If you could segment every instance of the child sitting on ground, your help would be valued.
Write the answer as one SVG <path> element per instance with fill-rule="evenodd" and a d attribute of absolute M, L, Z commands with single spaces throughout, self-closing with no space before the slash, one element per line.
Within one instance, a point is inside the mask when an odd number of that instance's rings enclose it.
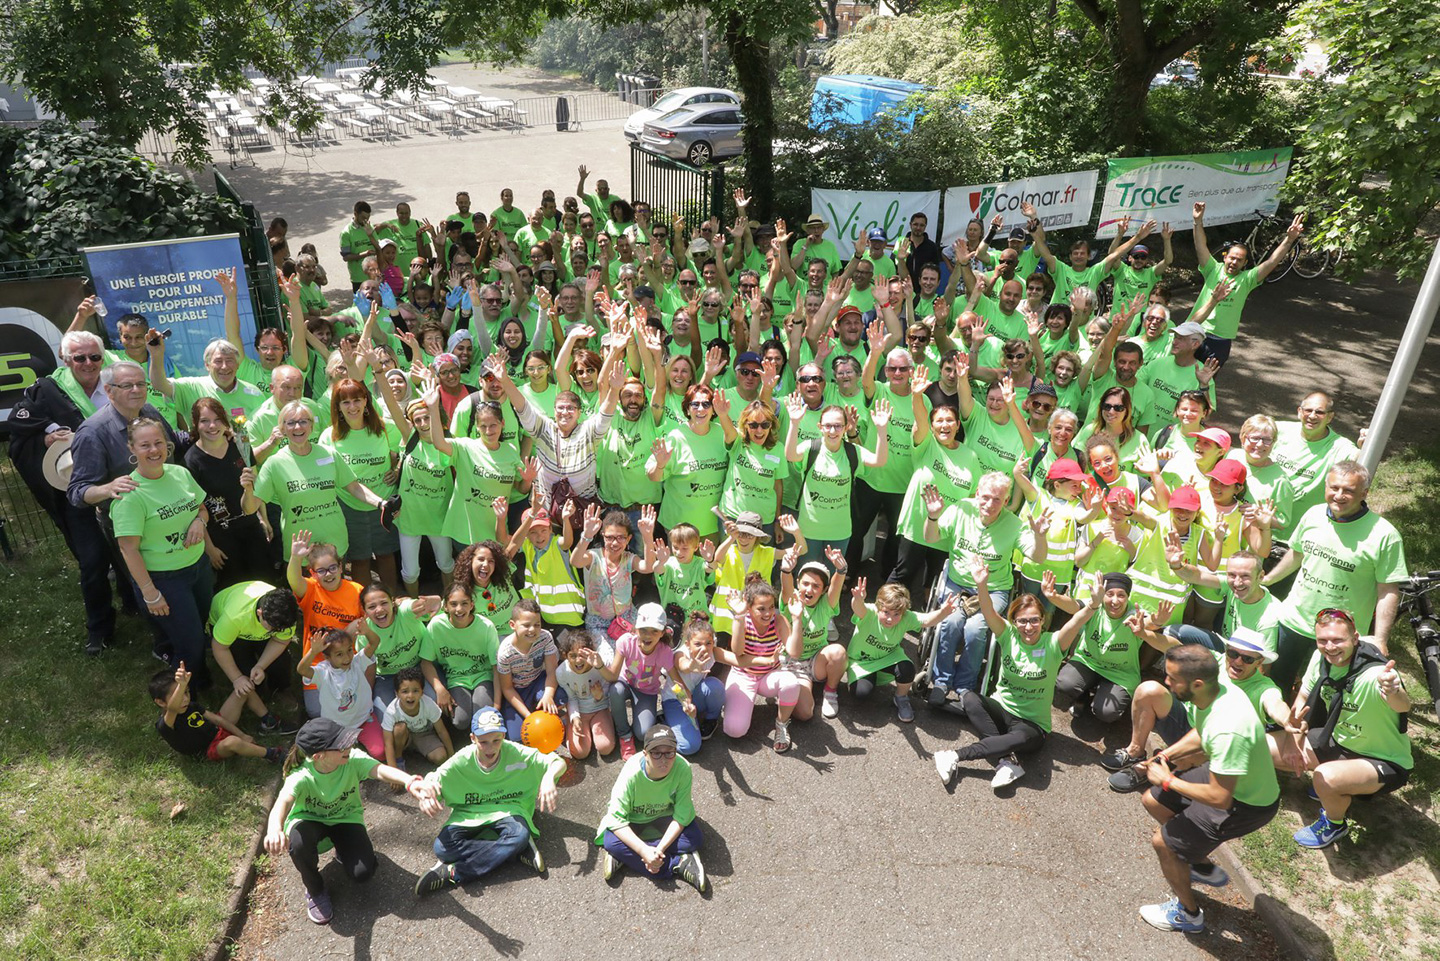
<path fill-rule="evenodd" d="M 381 719 L 386 763 L 404 770 L 405 766 L 403 759 L 407 749 L 413 749 L 434 764 L 442 764 L 454 751 L 448 728 L 441 722 L 443 715 L 435 701 L 423 696 L 425 681 L 423 673 L 418 665 L 402 669 L 396 676 L 397 697 L 388 705 Z"/>
<path fill-rule="evenodd" d="M 496 692 L 509 739 L 519 743 L 524 720 L 533 710 L 543 710 L 564 719 L 565 693 L 559 689 L 557 680 L 558 650 L 550 632 L 542 627 L 541 607 L 536 600 L 526 599 L 515 604 L 509 623 L 512 633 L 502 641 L 498 650 L 495 672 Z"/>
<path fill-rule="evenodd" d="M 610 663 L 601 667 L 602 674 L 609 683 L 609 704 L 623 759 L 627 760 L 636 753 L 636 738 L 643 740 L 646 731 L 663 717 L 674 727 L 683 719 L 684 713 L 679 704 L 661 705 L 662 672 L 674 670 L 674 651 L 668 639 L 669 632 L 664 610 L 657 603 L 641 605 L 637 614 L 634 630 L 621 635 L 615 642 L 614 654 Z M 685 754 L 699 749 L 699 737 L 683 745 Z M 633 702 L 634 726 L 629 717 L 629 702 Z"/>
<path fill-rule="evenodd" d="M 149 690 L 155 703 L 163 709 L 156 723 L 156 731 L 178 754 L 217 761 L 234 756 L 262 758 L 275 763 L 282 761 L 285 753 L 278 747 L 262 747 L 250 736 L 242 733 L 236 725 L 245 700 L 233 692 L 217 714 L 191 702 L 189 690 L 191 675 L 182 661 L 173 673 L 168 667 L 156 672 L 150 679 Z"/>
<path fill-rule="evenodd" d="M 733 668 L 738 663 L 730 652 L 722 649 L 717 651 L 715 630 L 703 613 L 698 612 L 692 615 L 684 630 L 682 643 L 675 652 L 675 673 L 661 696 L 678 700 L 687 716 L 677 726 L 677 737 L 682 728 L 688 740 L 711 738 L 718 726 L 724 707 L 725 695 L 723 682 L 710 674 L 721 657 L 726 657 Z M 695 730 L 689 730 L 691 724 L 695 724 Z"/>
<path fill-rule="evenodd" d="M 354 636 L 343 630 L 332 630 L 326 634 L 318 646 L 323 656 L 321 660 L 313 663 L 303 658 L 297 670 L 301 676 L 315 682 L 320 708 L 320 717 L 330 719 L 347 730 L 357 730 L 359 744 L 373 757 L 382 757 L 384 750 L 384 741 L 379 724 L 375 721 L 372 694 L 376 664 L 366 653 L 356 653 Z"/>
<path fill-rule="evenodd" d="M 643 753 L 625 763 L 613 789 L 609 805 L 594 842 L 603 846 L 603 879 L 610 881 L 620 864 L 658 880 L 676 877 L 703 894 L 708 883 L 698 852 L 704 838 L 696 822 L 692 794 L 693 775 L 688 761 L 678 756 L 676 735 L 662 723 L 647 731 Z"/>
<path fill-rule="evenodd" d="M 589 632 L 571 628 L 561 632 L 558 645 L 561 660 L 557 670 L 557 682 L 567 696 L 570 723 L 567 742 L 572 758 L 579 760 L 589 756 L 592 747 L 600 757 L 610 754 L 617 744 L 608 699 L 608 686 L 599 669 L 604 665 Z"/>

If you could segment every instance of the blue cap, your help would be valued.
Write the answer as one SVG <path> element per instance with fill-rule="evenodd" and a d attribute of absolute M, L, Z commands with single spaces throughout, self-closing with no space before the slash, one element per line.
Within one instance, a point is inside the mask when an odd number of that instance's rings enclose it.
<path fill-rule="evenodd" d="M 501 713 L 493 708 L 486 708 L 477 712 L 472 718 L 471 733 L 476 736 L 482 736 L 493 733 L 505 733 L 506 729 L 505 723 Z"/>
<path fill-rule="evenodd" d="M 760 354 L 752 351 L 747 351 L 740 354 L 735 363 L 736 368 L 743 364 L 750 363 L 763 367 L 763 360 Z"/>
<path fill-rule="evenodd" d="M 887 238 L 883 229 L 877 228 L 873 228 L 868 232 L 867 237 L 869 241 L 880 241 L 885 242 Z"/>

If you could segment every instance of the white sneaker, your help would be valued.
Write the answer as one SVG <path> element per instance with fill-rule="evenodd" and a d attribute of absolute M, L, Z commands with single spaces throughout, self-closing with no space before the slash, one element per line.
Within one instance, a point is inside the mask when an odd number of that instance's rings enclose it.
<path fill-rule="evenodd" d="M 1015 783 L 1025 774 L 1024 769 L 1009 757 L 1001 759 L 998 763 L 996 772 L 991 782 L 992 788 L 997 790 Z"/>
<path fill-rule="evenodd" d="M 827 690 L 823 692 L 821 709 L 822 717 L 832 719 L 837 717 L 839 712 L 838 707 L 838 691 L 833 691 Z"/>
<path fill-rule="evenodd" d="M 936 770 L 943 783 L 948 786 L 954 777 L 958 768 L 958 752 L 951 750 L 941 750 L 936 752 L 933 757 Z"/>

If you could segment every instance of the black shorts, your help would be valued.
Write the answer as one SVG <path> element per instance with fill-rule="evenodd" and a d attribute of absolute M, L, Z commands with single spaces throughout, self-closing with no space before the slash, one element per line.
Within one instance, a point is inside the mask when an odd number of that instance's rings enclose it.
<path fill-rule="evenodd" d="M 1378 774 L 1381 786 L 1371 797 L 1390 793 L 1405 785 L 1408 781 L 1411 771 L 1400 767 L 1392 762 L 1359 754 L 1332 743 L 1329 747 L 1315 749 L 1316 757 L 1322 763 L 1339 760 L 1363 760 L 1372 765 Z"/>
<path fill-rule="evenodd" d="M 1150 795 L 1177 815 L 1161 826 L 1161 834 L 1167 846 L 1183 861 L 1194 864 L 1205 861 L 1220 844 L 1253 832 L 1268 823 L 1278 811 L 1279 801 L 1260 807 L 1234 801 L 1227 811 L 1193 801 L 1173 791 L 1154 786 Z M 1178 779 L 1193 783 L 1209 783 L 1208 762 L 1175 775 Z"/>

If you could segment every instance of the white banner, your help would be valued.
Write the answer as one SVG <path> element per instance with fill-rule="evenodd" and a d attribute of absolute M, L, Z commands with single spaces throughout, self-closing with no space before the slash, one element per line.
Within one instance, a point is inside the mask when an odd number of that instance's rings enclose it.
<path fill-rule="evenodd" d="M 1023 178 L 1012 181 L 950 188 L 945 191 L 945 221 L 942 239 L 947 246 L 963 235 L 969 220 L 979 218 L 988 227 L 996 214 L 1003 216 L 1005 230 L 1027 224 L 1020 207 L 1027 202 L 1034 205 L 1046 230 L 1070 229 L 1087 225 L 1092 215 L 1098 174 L 1095 170 Z"/>
<path fill-rule="evenodd" d="M 1151 219 L 1181 228 L 1190 223 L 1194 202 L 1205 201 L 1205 224 L 1214 225 L 1257 220 L 1259 214 L 1273 215 L 1278 207 L 1278 190 L 1288 174 L 1292 148 L 1186 156 L 1111 159 L 1097 237 L 1114 237 L 1117 222 L 1128 215 L 1135 225 Z"/>
<path fill-rule="evenodd" d="M 910 218 L 916 213 L 926 214 L 932 237 L 939 218 L 940 191 L 894 192 L 841 190 L 813 188 L 811 210 L 824 218 L 828 224 L 824 237 L 836 244 L 843 258 L 849 257 L 853 252 L 856 241 L 871 229 L 878 227 L 884 231 L 891 247 L 900 235 L 908 231 Z M 788 225 L 798 236 L 803 235 L 803 223 Z"/>

